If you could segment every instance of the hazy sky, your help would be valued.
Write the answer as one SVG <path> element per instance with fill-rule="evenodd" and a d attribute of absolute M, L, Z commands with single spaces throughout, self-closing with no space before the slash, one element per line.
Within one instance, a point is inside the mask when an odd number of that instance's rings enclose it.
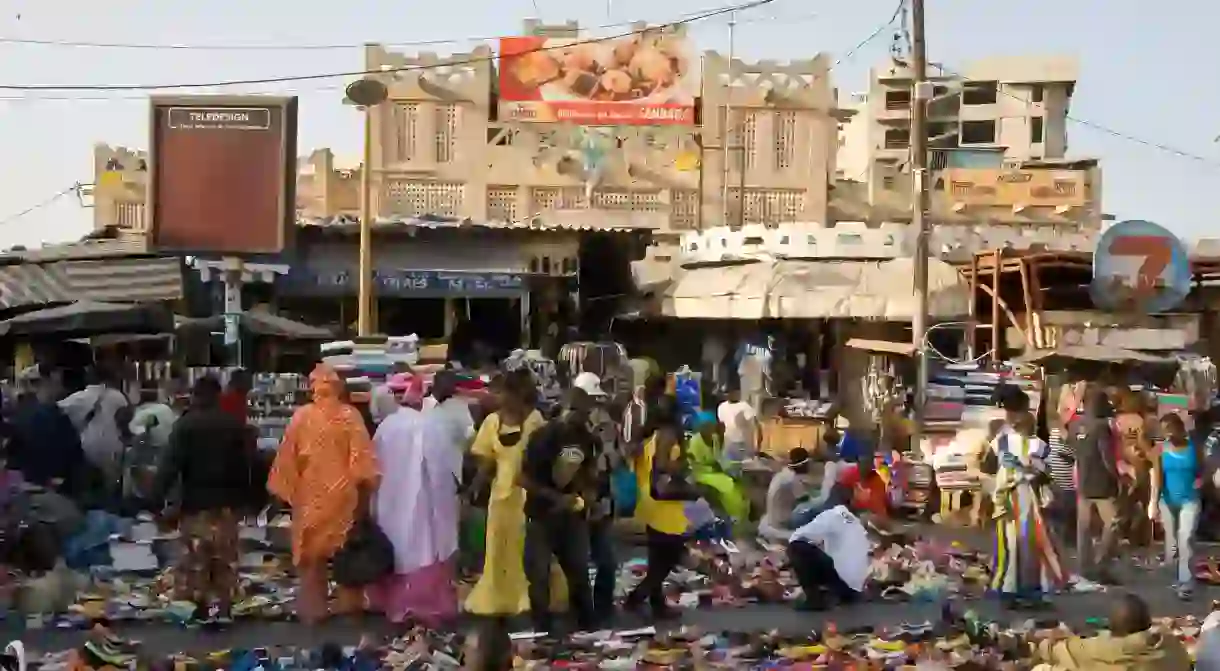
<path fill-rule="evenodd" d="M 1121 217 L 1152 219 L 1187 237 L 1220 236 L 1214 220 L 1220 185 L 1220 91 L 1209 68 L 1220 61 L 1220 42 L 1213 31 L 1220 4 L 1190 0 L 1026 0 L 1004 3 L 975 0 L 928 0 L 929 57 L 948 66 L 981 56 L 1050 53 L 1078 56 L 1082 72 L 1070 113 L 1081 122 L 1069 124 L 1070 155 L 1103 158 L 1105 210 Z M 0 5 L 0 39 L 196 45 L 356 45 L 369 41 L 393 44 L 452 38 L 456 43 L 423 48 L 445 53 L 468 51 L 472 38 L 518 33 L 523 18 L 537 16 L 551 23 L 573 18 L 588 26 L 635 20 L 661 22 L 731 3 L 720 0 L 474 0 L 412 1 L 214 0 L 198 3 L 175 0 L 9 0 Z M 0 187 L 0 221 L 39 203 L 76 182 L 92 182 L 91 146 L 97 141 L 139 148 L 147 147 L 147 103 L 131 93 L 79 92 L 32 94 L 0 90 L 0 142 L 6 159 Z M 114 49 L 0 43 L 0 85 L 194 83 L 360 70 L 361 48 L 280 50 Z M 820 50 L 838 58 L 890 17 L 897 0 L 779 0 L 740 16 L 736 47 L 744 57 L 779 59 L 807 57 Z M 359 132 L 356 113 L 341 105 L 341 78 L 227 90 L 299 95 L 301 100 L 300 149 L 330 146 L 342 155 L 358 156 Z M 70 197 L 0 226 L 0 247 L 74 239 L 89 230 L 91 214 Z M 840 91 L 864 90 L 868 67 L 885 58 L 892 32 L 888 30 L 833 72 Z M 699 48 L 728 51 L 727 19 L 715 18 L 690 26 Z M 118 100 L 46 99 L 111 96 Z M 1196 158 L 1179 156 L 1165 147 L 1192 153 Z M 1099 126 L 1139 140 L 1119 138 Z"/>

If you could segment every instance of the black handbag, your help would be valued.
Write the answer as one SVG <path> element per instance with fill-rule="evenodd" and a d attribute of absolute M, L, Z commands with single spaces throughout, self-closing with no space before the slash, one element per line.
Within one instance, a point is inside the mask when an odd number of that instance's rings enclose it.
<path fill-rule="evenodd" d="M 391 542 L 372 519 L 365 517 L 354 524 L 343 546 L 333 558 L 333 570 L 335 582 L 346 587 L 361 587 L 369 585 L 390 574 L 394 569 L 394 548 Z"/>

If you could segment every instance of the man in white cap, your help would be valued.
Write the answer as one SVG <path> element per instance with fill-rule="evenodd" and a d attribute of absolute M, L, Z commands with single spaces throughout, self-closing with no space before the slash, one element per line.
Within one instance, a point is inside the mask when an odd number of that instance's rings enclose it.
<path fill-rule="evenodd" d="M 617 432 L 613 419 L 606 406 L 609 396 L 602 387 L 600 378 L 592 372 L 582 372 L 573 379 L 573 387 L 584 392 L 593 402 L 589 417 L 590 430 L 601 448 L 596 456 L 596 476 L 598 487 L 598 498 L 589 513 L 590 547 L 590 558 L 596 569 L 593 594 L 595 615 L 600 622 L 606 622 L 613 614 L 614 589 L 618 566 L 614 553 L 612 532 L 614 505 L 610 482 L 612 472 L 621 466 L 623 461 L 617 450 Z"/>

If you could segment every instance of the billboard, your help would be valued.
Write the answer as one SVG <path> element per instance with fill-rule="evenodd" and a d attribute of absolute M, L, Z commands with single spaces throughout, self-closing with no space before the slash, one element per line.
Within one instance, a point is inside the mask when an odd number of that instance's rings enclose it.
<path fill-rule="evenodd" d="M 693 125 L 695 120 L 695 100 L 701 91 L 700 62 L 686 36 L 656 30 L 605 40 L 581 40 L 526 36 L 500 38 L 499 87 L 499 117 L 501 121 L 540 122 L 559 122 L 589 125 Z"/>
<path fill-rule="evenodd" d="M 290 242 L 295 223 L 295 173 L 298 105 L 296 97 L 248 96 L 201 96 L 155 97 L 151 98 L 150 161 L 148 204 L 150 240 L 156 249 L 189 253 L 240 254 L 280 253 Z"/>

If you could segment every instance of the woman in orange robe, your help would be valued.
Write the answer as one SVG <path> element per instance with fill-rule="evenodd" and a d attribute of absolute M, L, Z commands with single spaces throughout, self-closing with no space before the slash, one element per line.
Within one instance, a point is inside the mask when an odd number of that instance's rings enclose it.
<path fill-rule="evenodd" d="M 328 561 L 342 547 L 356 519 L 366 513 L 369 494 L 375 490 L 379 475 L 370 437 L 359 411 L 341 400 L 343 384 L 334 368 L 319 364 L 310 375 L 312 402 L 297 410 L 290 422 L 276 456 L 268 482 L 268 491 L 292 507 L 292 550 L 299 581 L 297 603 L 298 616 L 306 623 L 318 622 L 328 615 Z M 336 594 L 336 612 L 350 612 L 364 607 L 362 590 L 340 587 Z"/>

